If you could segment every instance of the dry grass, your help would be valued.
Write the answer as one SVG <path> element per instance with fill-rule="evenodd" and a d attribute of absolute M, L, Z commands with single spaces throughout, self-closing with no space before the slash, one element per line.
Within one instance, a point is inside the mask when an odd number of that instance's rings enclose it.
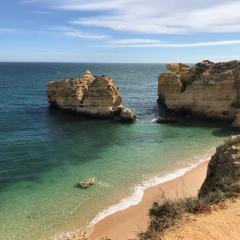
<path fill-rule="evenodd" d="M 147 231 L 139 233 L 137 237 L 141 240 L 154 239 L 160 239 L 161 234 L 167 229 L 175 225 L 182 218 L 185 213 L 198 214 L 206 214 L 211 213 L 211 205 L 207 204 L 203 201 L 196 198 L 190 198 L 181 199 L 177 201 L 173 201 L 165 199 L 163 203 L 159 203 L 155 202 L 149 212 L 150 223 Z"/>

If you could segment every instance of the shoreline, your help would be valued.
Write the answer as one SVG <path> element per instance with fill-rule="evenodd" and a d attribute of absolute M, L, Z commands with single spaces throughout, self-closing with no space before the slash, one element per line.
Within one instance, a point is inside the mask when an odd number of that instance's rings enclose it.
<path fill-rule="evenodd" d="M 210 159 L 212 155 L 212 154 L 207 153 L 206 156 L 196 163 L 189 164 L 188 166 L 184 166 L 177 168 L 159 176 L 153 177 L 139 184 L 134 187 L 132 192 L 131 195 L 122 199 L 117 203 L 106 208 L 95 216 L 91 221 L 88 226 L 90 228 L 107 217 L 120 211 L 123 211 L 127 209 L 140 203 L 142 200 L 144 196 L 145 191 L 150 188 L 163 184 L 178 178 L 184 176 L 184 175 L 200 165 L 200 164 L 209 160 L 206 159 Z"/>
<path fill-rule="evenodd" d="M 144 230 L 148 225 L 148 212 L 154 202 L 159 201 L 162 197 L 164 191 L 164 196 L 171 199 L 189 196 L 195 196 L 200 188 L 206 176 L 208 163 L 216 149 L 212 148 L 203 154 L 192 157 L 197 161 L 187 164 L 183 164 L 183 166 L 171 171 L 168 173 L 149 179 L 135 186 L 131 195 L 104 209 L 100 212 L 91 220 L 89 224 L 82 228 L 56 235 L 51 240 L 75 240 L 84 239 L 95 240 L 104 239 L 107 237 L 116 240 L 123 240 L 135 238 L 137 232 Z M 137 190 L 138 190 L 141 188 L 140 195 L 135 195 Z M 130 221 L 126 221 L 124 220 L 130 219 Z M 128 224 L 131 225 L 129 228 Z"/>
<path fill-rule="evenodd" d="M 155 178 L 141 185 L 142 187 L 142 194 L 140 193 L 129 205 L 123 205 L 133 197 L 136 191 L 129 197 L 122 200 L 118 203 L 100 212 L 91 222 L 87 229 L 88 235 L 90 240 L 100 239 L 106 237 L 118 240 L 123 240 L 135 237 L 137 232 L 145 229 L 148 225 L 148 212 L 154 202 L 160 200 L 164 194 L 165 197 L 172 199 L 196 195 L 205 178 L 207 170 L 208 163 L 214 151 L 209 151 L 212 153 L 205 154 L 197 163 L 178 169 L 160 177 Z"/>

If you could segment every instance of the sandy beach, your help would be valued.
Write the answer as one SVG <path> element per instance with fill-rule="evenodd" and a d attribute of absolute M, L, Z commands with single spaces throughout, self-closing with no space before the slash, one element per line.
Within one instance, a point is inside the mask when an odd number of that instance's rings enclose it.
<path fill-rule="evenodd" d="M 161 239 L 166 240 L 202 240 L 213 240 L 217 239 L 226 240 L 238 240 L 240 235 L 239 223 L 240 219 L 240 199 L 232 199 L 226 201 L 219 206 L 215 206 L 211 214 L 205 214 L 199 215 L 187 214 L 183 218 L 177 225 L 172 227 L 166 231 L 163 235 Z"/>
<path fill-rule="evenodd" d="M 145 229 L 148 225 L 148 212 L 151 207 L 154 201 L 158 201 L 162 198 L 164 193 L 164 197 L 173 199 L 176 198 L 180 198 L 188 196 L 195 196 L 197 193 L 206 176 L 208 161 L 205 161 L 193 169 L 182 176 L 170 181 L 150 188 L 144 191 L 144 195 L 142 200 L 138 205 L 132 206 L 125 210 L 117 212 L 111 215 L 100 221 L 95 225 L 90 237 L 91 240 L 100 239 L 106 237 L 116 240 L 122 240 L 131 239 L 135 237 L 137 233 Z M 209 158 L 205 158 L 210 160 L 210 155 Z"/>

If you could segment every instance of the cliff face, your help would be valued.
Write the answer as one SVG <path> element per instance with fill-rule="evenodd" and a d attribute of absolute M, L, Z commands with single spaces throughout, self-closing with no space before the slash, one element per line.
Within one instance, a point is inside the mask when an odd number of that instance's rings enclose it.
<path fill-rule="evenodd" d="M 205 180 L 200 190 L 199 195 L 201 198 L 208 194 L 212 192 L 212 193 L 221 191 L 225 194 L 231 195 L 236 194 L 240 194 L 240 136 L 235 136 L 226 141 L 224 144 L 217 148 L 216 153 L 212 157 L 209 163 L 207 175 Z"/>
<path fill-rule="evenodd" d="M 226 119 L 235 120 L 238 113 L 238 108 L 240 104 L 240 62 L 234 61 L 223 63 L 213 63 L 209 61 L 204 61 L 191 67 L 181 64 L 170 64 L 166 66 L 170 71 L 167 73 L 160 74 L 158 84 L 158 89 L 159 101 L 165 104 L 168 109 L 178 111 L 189 110 L 193 113 L 212 118 Z M 240 115 L 239 117 L 239 121 L 235 122 L 235 126 L 240 127 Z"/>
<path fill-rule="evenodd" d="M 136 119 L 136 115 L 129 109 L 125 108 L 122 104 L 122 99 L 119 93 L 118 88 L 112 79 L 112 78 L 104 76 L 93 76 L 90 71 L 86 71 L 84 75 L 79 77 L 70 78 L 68 79 L 49 82 L 47 86 L 47 95 L 49 103 L 62 109 L 71 111 L 83 114 L 95 116 L 100 117 L 114 117 L 119 118 L 126 121 L 132 121 Z"/>

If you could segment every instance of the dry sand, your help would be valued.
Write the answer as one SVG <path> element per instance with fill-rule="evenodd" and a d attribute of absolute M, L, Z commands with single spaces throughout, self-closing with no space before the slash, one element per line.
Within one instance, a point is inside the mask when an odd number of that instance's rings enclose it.
<path fill-rule="evenodd" d="M 96 224 L 92 233 L 90 236 L 90 240 L 95 240 L 107 237 L 113 240 L 122 240 L 133 239 L 139 231 L 146 229 L 148 225 L 148 212 L 154 202 L 160 200 L 164 191 L 165 197 L 173 199 L 176 198 L 181 198 L 189 196 L 194 196 L 196 195 L 206 176 L 208 162 L 204 162 L 183 176 L 170 181 L 145 190 L 144 194 L 143 199 L 139 204 L 131 207 L 125 210 L 117 212 L 107 217 Z"/>
<path fill-rule="evenodd" d="M 167 230 L 161 240 L 240 240 L 240 198 L 235 200 L 227 201 L 221 207 L 217 207 L 213 212 L 209 214 L 199 215 L 186 215 L 183 220 L 178 223 L 177 226 Z"/>

